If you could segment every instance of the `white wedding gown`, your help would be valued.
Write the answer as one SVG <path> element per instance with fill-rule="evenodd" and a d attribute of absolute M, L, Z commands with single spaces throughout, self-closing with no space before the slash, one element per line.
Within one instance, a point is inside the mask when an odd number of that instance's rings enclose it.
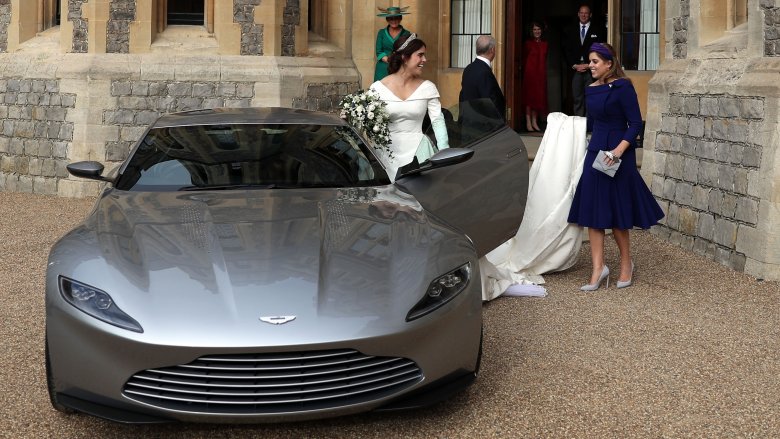
<path fill-rule="evenodd" d="M 483 300 L 491 300 L 503 294 L 516 295 L 545 296 L 547 291 L 539 285 L 545 283 L 541 274 L 567 269 L 575 263 L 582 243 L 582 228 L 575 224 L 568 223 L 567 219 L 573 196 L 581 174 L 587 146 L 586 137 L 586 118 L 556 113 L 548 114 L 546 130 L 530 170 L 527 202 L 522 222 L 517 233 L 514 237 L 480 259 L 483 291 Z"/>
<path fill-rule="evenodd" d="M 388 126 L 391 138 L 390 148 L 394 152 L 392 157 L 380 151 L 377 155 L 384 166 L 390 179 L 394 181 L 398 169 L 403 166 L 412 162 L 415 156 L 420 164 L 434 154 L 437 150 L 430 140 L 422 131 L 422 125 L 426 111 L 432 122 L 443 119 L 438 89 L 431 81 L 425 80 L 418 87 L 407 99 L 403 100 L 398 97 L 378 80 L 369 87 L 379 95 L 380 99 L 387 103 L 387 109 L 390 119 Z M 437 142 L 440 148 L 446 147 L 447 139 L 441 139 L 442 132 L 436 132 Z"/>

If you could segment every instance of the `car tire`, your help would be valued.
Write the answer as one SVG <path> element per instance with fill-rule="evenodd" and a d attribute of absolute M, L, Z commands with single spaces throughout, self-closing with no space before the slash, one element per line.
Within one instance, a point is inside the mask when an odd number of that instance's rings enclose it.
<path fill-rule="evenodd" d="M 479 375 L 479 371 L 480 369 L 483 350 L 484 323 L 481 327 L 480 340 L 478 355 L 475 369 L 474 374 L 475 378 Z"/>
<path fill-rule="evenodd" d="M 51 405 L 56 410 L 62 413 L 66 413 L 69 414 L 74 413 L 76 411 L 65 406 L 58 401 L 58 396 L 54 388 L 50 360 L 48 344 L 48 340 L 46 337 L 45 342 L 45 362 L 46 376 L 47 388 Z"/>

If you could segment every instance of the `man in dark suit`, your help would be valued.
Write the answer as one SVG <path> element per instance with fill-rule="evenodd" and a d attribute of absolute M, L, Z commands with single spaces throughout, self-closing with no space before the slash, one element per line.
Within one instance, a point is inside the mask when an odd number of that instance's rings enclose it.
<path fill-rule="evenodd" d="M 506 108 L 505 97 L 493 73 L 491 65 L 496 53 L 496 41 L 492 36 L 486 35 L 482 35 L 477 38 L 475 47 L 477 56 L 475 60 L 466 67 L 463 72 L 461 84 L 462 88 L 460 92 L 459 99 L 461 103 L 475 99 L 488 98 L 492 101 L 502 118 L 505 118 Z"/>
<path fill-rule="evenodd" d="M 587 5 L 580 5 L 578 12 L 579 21 L 576 30 L 572 27 L 570 32 L 564 35 L 564 51 L 567 64 L 573 71 L 572 87 L 573 107 L 573 114 L 580 117 L 586 115 L 585 102 L 585 88 L 594 81 L 588 66 L 588 57 L 591 44 L 598 42 L 606 42 L 606 28 L 601 25 L 594 25 L 591 21 L 591 8 Z"/>

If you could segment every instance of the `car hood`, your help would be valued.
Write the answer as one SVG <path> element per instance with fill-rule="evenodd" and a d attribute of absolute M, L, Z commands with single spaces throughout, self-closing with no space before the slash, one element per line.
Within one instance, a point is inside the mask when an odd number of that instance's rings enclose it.
<path fill-rule="evenodd" d="M 420 300 L 432 278 L 467 262 L 474 251 L 469 241 L 425 213 L 415 198 L 391 186 L 377 188 L 141 193 L 110 190 L 102 195 L 88 221 L 64 239 L 52 253 L 51 265 L 60 267 L 60 273 L 106 291 L 123 311 L 135 318 L 157 343 L 224 345 L 227 338 L 238 347 L 257 342 L 260 335 L 264 346 L 307 340 L 322 342 L 370 335 L 389 322 L 402 323 L 407 312 Z M 275 325 L 260 318 L 295 318 L 285 325 Z"/>

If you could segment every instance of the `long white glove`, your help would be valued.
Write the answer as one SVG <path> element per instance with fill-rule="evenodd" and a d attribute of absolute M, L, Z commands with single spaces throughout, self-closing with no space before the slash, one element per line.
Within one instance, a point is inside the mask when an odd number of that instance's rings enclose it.
<path fill-rule="evenodd" d="M 444 119 L 441 115 L 431 121 L 431 125 L 433 129 L 437 144 L 439 150 L 449 148 L 447 127 Z"/>

